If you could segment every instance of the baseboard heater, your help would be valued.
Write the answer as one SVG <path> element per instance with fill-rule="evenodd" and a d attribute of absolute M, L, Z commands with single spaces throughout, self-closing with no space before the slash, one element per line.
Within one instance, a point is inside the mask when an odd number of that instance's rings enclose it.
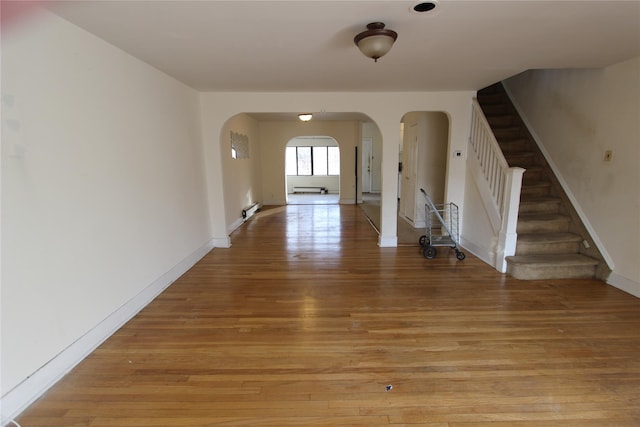
<path fill-rule="evenodd" d="M 262 206 L 262 203 L 258 202 L 254 203 L 248 207 L 242 210 L 242 217 L 245 221 L 255 214 Z"/>
<path fill-rule="evenodd" d="M 325 187 L 320 186 L 316 187 L 313 186 L 309 187 L 310 186 L 302 187 L 297 186 L 293 188 L 293 192 L 296 193 L 314 193 L 327 194 L 328 192 L 327 188 Z"/>

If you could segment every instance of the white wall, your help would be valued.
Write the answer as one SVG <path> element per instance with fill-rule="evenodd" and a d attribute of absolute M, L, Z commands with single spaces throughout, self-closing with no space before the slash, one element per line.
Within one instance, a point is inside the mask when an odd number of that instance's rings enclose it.
<path fill-rule="evenodd" d="M 359 139 L 359 123 L 354 121 L 327 121 L 313 120 L 305 123 L 298 121 L 267 121 L 259 123 L 260 136 L 262 147 L 262 181 L 265 203 L 280 205 L 286 203 L 287 186 L 285 176 L 285 150 L 288 143 L 298 137 L 305 136 L 327 136 L 333 139 L 338 144 L 340 151 L 340 169 L 339 190 L 341 203 L 354 203 L 355 191 L 354 167 L 355 147 Z"/>
<path fill-rule="evenodd" d="M 603 69 L 591 70 L 542 70 L 525 72 L 506 81 L 506 86 L 542 148 L 566 189 L 577 204 L 577 208 L 594 233 L 614 271 L 608 282 L 640 297 L 640 192 L 638 188 L 640 175 L 640 56 Z M 606 149 L 614 152 L 611 163 L 603 160 Z"/>
<path fill-rule="evenodd" d="M 371 193 L 380 193 L 382 184 L 381 164 L 382 158 L 382 138 L 379 130 L 375 123 L 367 122 L 362 123 L 362 138 L 371 138 L 372 142 L 372 157 L 370 169 L 371 169 Z M 362 153 L 361 144 L 360 146 L 360 153 Z"/>
<path fill-rule="evenodd" d="M 4 416 L 11 416 L 8 402 L 18 386 L 66 350 L 102 322 L 153 285 L 159 289 L 169 284 L 188 264 L 209 249 L 210 232 L 200 134 L 197 93 L 147 65 L 52 14 L 34 9 L 29 19 L 2 33 L 2 236 L 1 367 Z"/>
<path fill-rule="evenodd" d="M 445 184 L 447 161 L 447 152 L 449 133 L 449 123 L 448 118 L 444 113 L 438 112 L 429 112 L 427 113 L 421 113 L 421 120 L 423 124 L 419 129 L 420 153 L 418 173 L 418 185 L 425 189 L 435 203 L 445 203 Z M 424 207 L 424 200 L 420 194 L 418 194 L 420 204 Z M 420 213 L 424 215 L 424 209 L 419 209 Z M 418 215 L 418 217 L 424 218 L 424 216 Z"/>
<path fill-rule="evenodd" d="M 231 232 L 242 223 L 242 210 L 257 202 L 262 202 L 261 169 L 261 145 L 259 141 L 258 122 L 246 114 L 240 114 L 229 119 L 223 127 L 220 138 L 221 142 L 220 146 L 223 171 L 222 179 L 223 179 L 225 214 L 227 231 Z M 249 145 L 249 158 L 232 158 L 230 135 L 231 131 L 248 137 Z"/>
<path fill-rule="evenodd" d="M 460 205 L 462 217 L 466 174 L 465 161 L 470 118 L 471 102 L 475 92 L 469 91 L 454 92 L 342 93 L 290 93 L 286 92 L 278 93 L 213 92 L 202 94 L 202 117 L 209 204 L 212 218 L 224 216 L 224 208 L 219 202 L 222 198 L 221 162 L 219 146 L 220 142 L 220 130 L 227 119 L 241 112 L 280 112 L 303 111 L 358 112 L 366 114 L 379 128 L 382 142 L 381 159 L 382 178 L 381 183 L 381 230 L 379 241 L 380 246 L 396 246 L 398 164 L 399 152 L 399 124 L 406 111 L 442 111 L 449 117 L 449 140 L 445 189 L 445 199 Z M 284 204 L 284 199 L 276 196 L 285 192 L 283 175 L 279 182 L 265 182 L 263 192 L 264 200 Z M 227 239 L 225 226 L 212 219 L 212 232 L 216 242 Z M 346 176 L 341 174 L 341 196 L 346 197 L 350 183 L 344 181 Z M 284 171 L 284 156 L 277 155 L 276 161 L 283 166 L 269 163 L 269 167 Z M 263 165 L 263 174 L 267 174 L 264 162 L 269 154 L 263 145 L 262 149 Z M 345 158 L 345 153 L 341 148 L 341 160 L 353 164 L 354 158 Z M 355 132 L 358 143 L 362 137 L 359 125 Z M 454 157 L 455 150 L 461 151 L 462 157 Z M 327 135 L 314 130 L 313 134 Z M 313 125 L 313 121 L 302 125 Z"/>
<path fill-rule="evenodd" d="M 496 245 L 498 240 L 499 230 L 494 231 L 490 218 L 487 212 L 479 189 L 472 171 L 469 167 L 467 171 L 467 179 L 465 184 L 464 205 L 465 209 L 461 227 L 464 231 L 461 236 L 461 245 L 467 250 L 490 265 L 495 267 L 496 249 Z M 487 185 L 484 182 L 480 185 Z"/>

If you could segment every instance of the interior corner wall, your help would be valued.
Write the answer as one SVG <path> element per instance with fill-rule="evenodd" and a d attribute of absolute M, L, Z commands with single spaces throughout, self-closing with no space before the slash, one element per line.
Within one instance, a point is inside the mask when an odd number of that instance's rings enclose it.
<path fill-rule="evenodd" d="M 637 187 L 640 182 L 640 85 L 640 56 L 602 69 L 537 70 L 524 72 L 507 80 L 505 84 L 514 101 L 568 192 L 577 204 L 577 208 L 612 262 L 613 272 L 608 282 L 640 297 L 640 192 Z M 604 161 L 605 152 L 611 150 L 612 161 Z"/>
<path fill-rule="evenodd" d="M 246 114 L 239 114 L 229 119 L 223 127 L 221 134 L 220 155 L 222 160 L 224 201 L 226 222 L 226 226 L 229 233 L 242 223 L 242 210 L 257 202 L 262 202 L 261 163 L 261 147 L 257 121 Z M 249 143 L 249 158 L 232 158 L 231 151 L 230 132 L 236 133 L 247 136 Z"/>
<path fill-rule="evenodd" d="M 7 397 L 91 331 L 154 284 L 170 285 L 173 268 L 204 254 L 211 238 L 200 133 L 198 93 L 107 43 L 47 11 L 33 8 L 31 15 L 2 33 L 2 194 L 1 359 L 3 411 Z"/>

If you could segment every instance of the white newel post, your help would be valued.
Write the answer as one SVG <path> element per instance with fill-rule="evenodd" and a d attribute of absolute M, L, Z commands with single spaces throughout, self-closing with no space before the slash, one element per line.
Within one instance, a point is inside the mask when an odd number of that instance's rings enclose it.
<path fill-rule="evenodd" d="M 505 273 L 507 269 L 506 257 L 514 255 L 516 250 L 517 236 L 517 226 L 522 178 L 526 169 L 516 167 L 505 170 L 505 188 L 502 209 L 502 223 L 498 238 L 498 244 L 496 250 L 496 263 L 495 268 L 502 273 Z"/>

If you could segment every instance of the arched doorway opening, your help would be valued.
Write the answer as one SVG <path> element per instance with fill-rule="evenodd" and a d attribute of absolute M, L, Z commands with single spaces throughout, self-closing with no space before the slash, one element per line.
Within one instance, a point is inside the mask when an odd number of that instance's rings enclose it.
<path fill-rule="evenodd" d="M 287 204 L 338 204 L 340 200 L 340 148 L 338 142 L 333 137 L 321 135 L 317 136 L 300 136 L 293 138 L 286 144 L 285 153 L 285 179 Z"/>
<path fill-rule="evenodd" d="M 398 212 L 399 217 L 398 226 L 398 243 L 409 243 L 425 230 L 425 199 L 419 189 L 424 189 L 434 203 L 444 203 L 448 162 L 447 157 L 449 142 L 449 119 L 446 113 L 440 112 L 409 112 L 402 117 L 398 195 L 399 199 Z M 415 231 L 407 229 L 407 225 Z"/>

